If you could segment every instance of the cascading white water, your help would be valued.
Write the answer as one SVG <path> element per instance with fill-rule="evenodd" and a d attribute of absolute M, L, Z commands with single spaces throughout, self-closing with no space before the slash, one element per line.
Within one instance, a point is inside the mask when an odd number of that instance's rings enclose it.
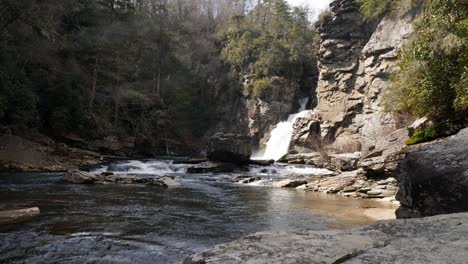
<path fill-rule="evenodd" d="M 293 127 L 295 122 L 297 118 L 304 117 L 309 113 L 309 110 L 305 110 L 308 102 L 308 98 L 304 98 L 299 100 L 300 108 L 298 113 L 290 115 L 287 120 L 279 123 L 276 126 L 271 132 L 270 138 L 267 144 L 263 155 L 254 154 L 251 159 L 264 160 L 278 160 L 282 157 L 288 152 L 293 131 Z"/>

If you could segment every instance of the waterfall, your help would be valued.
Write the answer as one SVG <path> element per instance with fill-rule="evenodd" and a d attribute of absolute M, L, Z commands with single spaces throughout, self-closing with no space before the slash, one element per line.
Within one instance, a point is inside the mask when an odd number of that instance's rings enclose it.
<path fill-rule="evenodd" d="M 295 122 L 297 118 L 304 117 L 310 112 L 305 110 L 308 102 L 308 98 L 304 98 L 299 100 L 300 108 L 298 113 L 290 115 L 287 120 L 279 123 L 276 126 L 271 132 L 270 138 L 263 153 L 263 155 L 259 153 L 252 155 L 252 159 L 263 160 L 278 160 L 286 154 L 287 154 L 289 149 L 290 143 L 294 128 L 293 127 Z"/>

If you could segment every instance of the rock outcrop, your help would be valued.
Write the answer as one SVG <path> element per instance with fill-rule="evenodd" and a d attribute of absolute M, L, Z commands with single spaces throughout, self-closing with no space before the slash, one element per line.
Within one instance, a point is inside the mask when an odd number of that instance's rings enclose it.
<path fill-rule="evenodd" d="M 77 184 L 138 184 L 153 185 L 165 188 L 172 187 L 176 187 L 180 185 L 177 181 L 170 177 L 155 177 L 135 175 L 118 175 L 110 173 L 95 174 L 83 171 L 74 170 L 65 173 L 63 177 L 63 181 L 70 183 Z"/>
<path fill-rule="evenodd" d="M 462 212 L 468 211 L 468 129 L 464 129 L 456 135 L 434 143 L 430 143 L 415 147 L 408 152 L 405 158 L 398 166 L 397 173 L 400 189 L 396 198 L 401 202 L 401 206 L 397 211 L 397 217 L 402 218 L 406 218 L 428 216 L 439 214 Z"/>
<path fill-rule="evenodd" d="M 397 53 L 413 31 L 412 23 L 418 10 L 412 10 L 400 17 L 388 15 L 375 23 L 366 22 L 359 10 L 359 6 L 355 0 L 336 0 L 331 3 L 329 16 L 317 25 L 320 36 L 319 65 L 320 73 L 317 90 L 318 105 L 308 117 L 297 120 L 293 140 L 295 150 L 300 153 L 309 152 L 325 152 L 329 155 L 357 153 L 359 159 L 346 162 L 344 171 L 362 167 L 371 174 L 382 174 L 394 170 L 408 134 L 407 128 L 415 119 L 409 116 L 383 113 L 381 103 L 382 96 L 390 82 L 390 75 L 396 67 Z M 340 158 L 335 165 L 340 166 Z"/>
<path fill-rule="evenodd" d="M 312 231 L 280 232 L 263 232 L 250 235 L 233 242 L 217 246 L 203 253 L 188 258 L 182 263 L 186 264 L 217 263 L 254 263 L 258 264 L 283 263 L 389 263 L 443 263 L 464 264 L 468 256 L 468 214 L 453 214 L 419 219 L 382 221 L 366 227 L 350 230 Z"/>
<path fill-rule="evenodd" d="M 260 145 L 265 145 L 269 138 L 269 133 L 275 125 L 281 121 L 286 119 L 288 115 L 298 108 L 296 101 L 300 95 L 300 87 L 298 83 L 279 77 L 273 77 L 271 80 L 271 85 L 257 96 L 252 96 L 248 91 L 248 89 L 244 88 L 244 95 L 246 99 L 246 105 L 248 112 L 248 126 L 249 134 L 255 141 L 259 141 Z M 250 85 L 249 78 L 245 79 L 244 87 Z"/>
<path fill-rule="evenodd" d="M 252 146 L 252 141 L 250 137 L 241 135 L 229 134 L 217 133 L 209 139 L 208 151 L 207 156 L 209 160 L 219 162 L 226 162 L 238 164 L 245 164 L 249 163 L 251 154 Z"/>
<path fill-rule="evenodd" d="M 395 198 L 395 196 L 398 190 L 397 185 L 397 179 L 390 177 L 385 179 L 377 180 L 367 178 L 361 169 L 356 171 L 345 172 L 335 176 L 315 177 L 309 180 L 307 184 L 300 188 L 305 190 L 330 194 L 335 194 L 348 197 L 370 199 L 384 201 L 398 204 Z"/>
<path fill-rule="evenodd" d="M 95 152 L 74 148 L 62 143 L 58 143 L 47 137 L 38 133 L 31 133 L 27 138 L 10 134 L 0 134 L 0 171 L 63 171 L 80 168 L 80 167 L 98 164 L 101 160 L 101 155 Z"/>

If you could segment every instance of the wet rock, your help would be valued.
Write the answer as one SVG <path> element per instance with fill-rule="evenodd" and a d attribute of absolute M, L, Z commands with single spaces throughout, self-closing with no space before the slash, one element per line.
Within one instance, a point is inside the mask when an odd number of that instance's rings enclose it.
<path fill-rule="evenodd" d="M 187 168 L 187 173 L 195 174 L 206 173 L 229 173 L 234 171 L 239 168 L 239 166 L 235 164 L 231 163 L 215 162 L 206 162 Z"/>
<path fill-rule="evenodd" d="M 399 185 L 400 189 L 396 197 L 400 201 L 401 205 L 397 212 L 397 218 L 407 218 L 468 211 L 468 129 L 464 129 L 454 136 L 450 137 L 438 142 L 417 146 L 408 152 L 404 160 L 400 163 L 396 173 L 399 180 Z"/>
<path fill-rule="evenodd" d="M 419 219 L 381 221 L 369 226 L 350 230 L 307 231 L 297 232 L 262 232 L 250 235 L 238 240 L 217 246 L 207 251 L 185 259 L 183 264 L 206 263 L 256 263 L 260 264 L 281 263 L 378 263 L 386 264 L 395 263 L 442 263 L 465 264 L 468 257 L 466 248 L 468 244 L 468 213 L 437 216 Z"/>
<path fill-rule="evenodd" d="M 272 165 L 275 161 L 273 160 L 250 160 L 249 163 L 253 165 L 266 166 Z"/>
<path fill-rule="evenodd" d="M 66 172 L 63 177 L 63 180 L 66 182 L 78 184 L 92 184 L 96 182 L 98 177 L 98 176 L 95 175 L 88 172 L 76 170 Z"/>
<path fill-rule="evenodd" d="M 165 176 L 165 177 L 158 178 L 158 182 L 159 181 L 165 185 L 169 188 L 178 187 L 182 185 L 177 181 L 174 178 L 174 177 Z"/>
<path fill-rule="evenodd" d="M 286 188 L 295 188 L 299 186 L 307 184 L 307 182 L 306 180 L 296 179 L 289 179 L 273 183 L 273 187 Z"/>
<path fill-rule="evenodd" d="M 259 177 L 243 176 L 238 176 L 237 178 L 236 176 L 236 181 L 243 184 L 246 184 L 254 182 L 259 181 L 263 178 Z"/>
<path fill-rule="evenodd" d="M 117 175 L 113 174 L 109 175 L 105 175 L 99 174 L 99 175 L 77 170 L 73 170 L 65 173 L 63 177 L 63 181 L 70 183 L 79 184 L 107 184 L 111 183 L 116 184 L 140 184 L 160 186 L 165 188 L 178 186 L 178 183 L 173 179 L 169 177 L 154 177 L 134 175 Z"/>
<path fill-rule="evenodd" d="M 209 138 L 209 144 L 207 156 L 210 161 L 222 162 L 226 162 L 238 164 L 248 164 L 250 160 L 252 145 L 252 141 L 250 137 L 241 135 L 229 134 L 218 133 Z"/>
<path fill-rule="evenodd" d="M 11 210 L 0 210 L 0 224 L 8 224 L 22 222 L 30 219 L 39 215 L 40 214 L 40 210 L 37 206 L 32 208 L 19 209 Z"/>
<path fill-rule="evenodd" d="M 174 160 L 172 164 L 201 164 L 199 163 L 207 162 L 208 160 L 204 158 L 190 158 L 186 159 Z"/>

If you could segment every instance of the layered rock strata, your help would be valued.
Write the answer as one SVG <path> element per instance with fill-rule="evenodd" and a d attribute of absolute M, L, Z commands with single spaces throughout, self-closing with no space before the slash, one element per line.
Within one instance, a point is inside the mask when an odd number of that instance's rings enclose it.
<path fill-rule="evenodd" d="M 359 5 L 353 0 L 334 0 L 330 6 L 330 14 L 317 26 L 320 36 L 319 67 L 320 73 L 317 90 L 318 106 L 308 117 L 297 121 L 293 141 L 296 152 L 325 152 L 328 156 L 332 155 L 350 153 L 359 157 L 355 167 L 361 167 L 372 174 L 381 174 L 393 170 L 400 156 L 400 152 L 408 135 L 407 127 L 414 121 L 412 117 L 382 112 L 382 97 L 390 82 L 390 75 L 396 67 L 397 53 L 413 31 L 412 23 L 418 10 L 413 10 L 401 17 L 388 15 L 377 23 L 367 23 L 359 10 Z"/>

